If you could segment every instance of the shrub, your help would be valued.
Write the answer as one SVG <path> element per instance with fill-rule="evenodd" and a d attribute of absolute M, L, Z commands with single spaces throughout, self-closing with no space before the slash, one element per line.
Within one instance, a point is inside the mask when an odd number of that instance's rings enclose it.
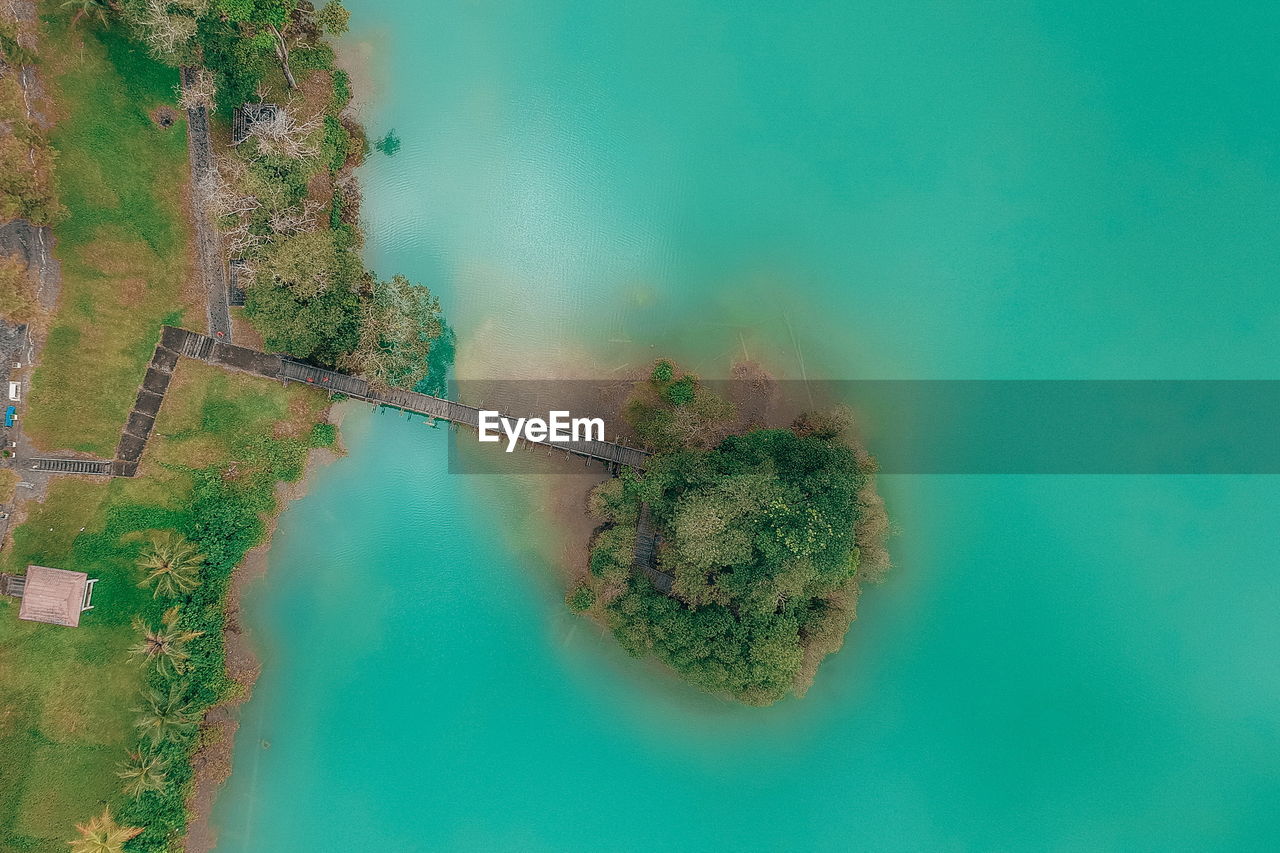
<path fill-rule="evenodd" d="M 668 360 L 662 359 L 655 364 L 650 377 L 651 381 L 656 384 L 665 384 L 671 381 L 674 377 L 674 365 Z"/>
<path fill-rule="evenodd" d="M 566 602 L 571 611 L 578 613 L 589 609 L 595 604 L 596 598 L 596 593 L 588 584 L 582 583 L 573 589 L 566 597 Z"/>
<path fill-rule="evenodd" d="M 336 441 L 337 429 L 335 425 L 331 423 L 320 422 L 315 424 L 312 428 L 310 438 L 310 446 L 315 448 L 332 447 Z"/>
<path fill-rule="evenodd" d="M 329 152 L 329 166 L 332 171 L 338 171 L 344 166 L 350 152 L 349 138 L 347 132 L 337 118 L 331 115 L 324 115 L 324 135 L 325 147 Z"/>
<path fill-rule="evenodd" d="M 35 302 L 31 277 L 25 263 L 16 256 L 0 254 L 0 316 L 12 323 L 30 322 L 34 314 Z"/>
<path fill-rule="evenodd" d="M 696 389 L 694 379 L 687 375 L 667 386 L 664 393 L 668 401 L 677 406 L 687 405 L 693 401 Z"/>
<path fill-rule="evenodd" d="M 334 52 L 331 46 L 325 42 L 317 42 L 317 43 L 300 46 L 291 51 L 290 57 L 292 69 L 297 73 L 315 70 L 328 70 L 333 68 L 335 59 Z"/>
<path fill-rule="evenodd" d="M 339 113 L 349 105 L 353 95 L 349 75 L 344 70 L 335 69 L 332 73 L 333 94 L 331 100 L 331 108 L 335 113 Z"/>

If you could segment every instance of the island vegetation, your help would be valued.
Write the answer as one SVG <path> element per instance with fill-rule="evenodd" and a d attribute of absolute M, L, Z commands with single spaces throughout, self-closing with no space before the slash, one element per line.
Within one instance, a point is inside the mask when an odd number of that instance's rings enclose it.
<path fill-rule="evenodd" d="M 735 406 L 665 359 L 633 393 L 625 409 L 626 419 L 654 455 L 644 473 L 626 472 L 597 486 L 590 498 L 590 510 L 600 523 L 590 550 L 589 574 L 568 595 L 570 609 L 592 612 L 607 624 L 623 647 L 638 658 L 652 654 L 697 686 L 756 706 L 806 690 L 822 658 L 839 648 L 854 615 L 860 582 L 878 579 L 889 563 L 883 544 L 887 528 L 882 504 L 875 492 L 875 462 L 850 439 L 848 418 L 840 412 L 802 414 L 787 428 L 734 429 Z M 657 533 L 652 562 L 645 566 L 644 536 Z"/>

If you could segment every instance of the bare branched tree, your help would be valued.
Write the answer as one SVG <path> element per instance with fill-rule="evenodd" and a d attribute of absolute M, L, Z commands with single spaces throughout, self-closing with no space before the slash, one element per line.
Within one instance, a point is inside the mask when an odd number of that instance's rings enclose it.
<path fill-rule="evenodd" d="M 198 19 L 188 14 L 177 13 L 171 10 L 171 3 L 166 0 L 148 0 L 139 19 L 144 40 L 154 55 L 163 59 L 172 59 L 180 56 L 182 49 L 189 44 L 196 31 Z"/>
<path fill-rule="evenodd" d="M 266 242 L 266 237 L 252 232 L 247 221 L 242 221 L 239 225 L 223 234 L 227 249 L 230 257 L 237 257 Z M 242 267 L 241 272 L 242 278 L 249 279 L 253 276 Z"/>
<path fill-rule="evenodd" d="M 310 201 L 304 201 L 301 206 L 294 206 L 275 212 L 269 220 L 272 231 L 280 235 L 289 235 L 314 230 L 317 226 L 316 214 L 321 210 L 319 205 Z"/>
<path fill-rule="evenodd" d="M 279 108 L 271 115 L 254 121 L 249 132 L 249 137 L 255 140 L 259 154 L 263 156 L 277 154 L 293 159 L 312 159 L 319 155 L 319 147 L 314 137 L 322 124 L 321 118 L 316 116 L 304 121 L 297 120 L 289 109 Z"/>
<path fill-rule="evenodd" d="M 257 276 L 257 272 L 256 265 L 250 261 L 246 260 L 241 260 L 236 266 L 236 273 L 239 285 L 244 290 L 255 281 Z"/>
<path fill-rule="evenodd" d="M 202 106 L 211 112 L 215 107 L 216 86 L 213 76 L 206 68 L 200 67 L 196 69 L 194 82 L 188 86 L 178 85 L 179 105 L 183 110 L 191 110 Z"/>
<path fill-rule="evenodd" d="M 431 342 L 438 338 L 442 331 L 438 301 L 427 288 L 415 285 L 403 276 L 397 275 L 388 281 L 373 281 L 372 291 L 361 308 L 360 340 L 354 350 L 341 359 L 343 368 L 360 376 L 376 387 L 414 387 L 427 373 Z"/>
<path fill-rule="evenodd" d="M 217 168 L 211 168 L 202 173 L 196 183 L 196 190 L 212 214 L 219 219 L 230 216 L 243 217 L 255 211 L 261 206 L 257 198 L 240 192 L 234 179 L 229 179 Z"/>

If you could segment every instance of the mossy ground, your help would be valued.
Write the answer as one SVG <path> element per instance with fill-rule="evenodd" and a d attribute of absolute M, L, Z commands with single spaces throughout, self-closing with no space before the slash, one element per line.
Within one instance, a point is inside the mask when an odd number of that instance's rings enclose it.
<path fill-rule="evenodd" d="M 54 481 L 44 503 L 31 505 L 29 519 L 14 532 L 13 544 L 0 559 L 4 571 L 20 571 L 32 563 L 83 571 L 98 579 L 93 606 L 76 629 L 18 621 L 16 599 L 0 598 L 0 826 L 0 850 L 61 851 L 75 834 L 74 826 L 109 802 L 118 813 L 125 807 L 115 769 L 135 740 L 133 721 L 143 683 L 144 669 L 127 659 L 127 650 L 138 638 L 130 623 L 136 615 L 155 622 L 167 603 L 138 586 L 141 574 L 134 564 L 145 530 L 159 518 L 178 524 L 189 514 L 195 478 L 213 468 L 235 482 L 298 472 L 327 399 L 314 390 L 221 371 L 205 364 L 184 361 L 177 369 L 138 479 L 105 481 L 71 478 Z"/>
<path fill-rule="evenodd" d="M 57 153 L 54 182 L 69 216 L 57 226 L 55 255 L 62 265 L 61 299 L 34 380 L 25 421 L 26 433 L 45 450 L 72 449 L 110 457 L 164 322 L 179 323 L 192 311 L 182 298 L 190 268 L 190 231 L 183 209 L 183 195 L 189 179 L 184 118 L 165 129 L 150 118 L 155 107 L 174 103 L 177 72 L 152 60 L 122 33 L 84 22 L 73 28 L 56 4 L 44 4 L 40 71 L 60 114 L 50 140 Z"/>

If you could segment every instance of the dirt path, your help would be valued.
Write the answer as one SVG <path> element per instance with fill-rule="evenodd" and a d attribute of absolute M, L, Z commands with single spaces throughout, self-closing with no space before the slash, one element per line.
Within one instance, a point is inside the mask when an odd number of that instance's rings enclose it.
<path fill-rule="evenodd" d="M 188 110 L 188 146 L 191 174 L 191 194 L 196 236 L 198 264 L 208 297 L 207 320 L 210 335 L 224 341 L 232 340 L 232 324 L 228 295 L 227 271 L 217 230 L 208 213 L 208 207 L 201 194 L 202 176 L 215 168 L 207 111 L 204 105 Z M 180 70 L 183 87 L 193 85 L 196 69 L 185 67 Z"/>

